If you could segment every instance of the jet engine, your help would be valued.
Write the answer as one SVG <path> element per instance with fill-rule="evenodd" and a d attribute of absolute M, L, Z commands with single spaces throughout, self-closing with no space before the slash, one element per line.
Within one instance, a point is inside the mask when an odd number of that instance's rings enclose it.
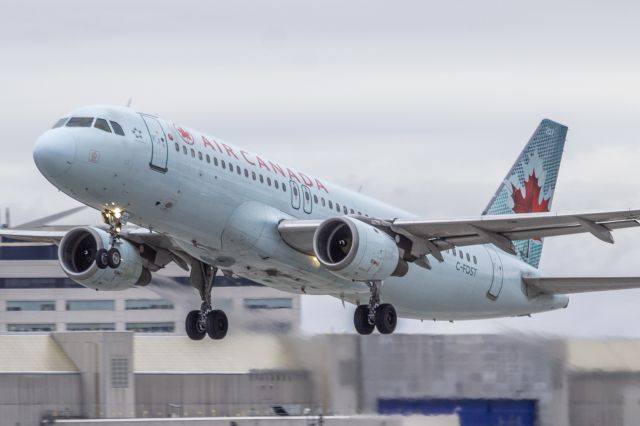
<path fill-rule="evenodd" d="M 120 239 L 115 244 L 121 255 L 121 263 L 116 269 L 111 268 L 99 269 L 96 263 L 96 253 L 100 249 L 109 247 L 110 235 L 104 230 L 94 227 L 78 227 L 69 231 L 60 242 L 58 253 L 59 261 L 64 272 L 74 281 L 91 289 L 108 291 L 129 289 L 135 285 L 147 285 L 151 279 L 151 274 L 143 265 L 143 260 L 139 253 L 138 248 L 126 240 Z"/>
<path fill-rule="evenodd" d="M 357 281 L 366 281 L 383 280 L 391 276 L 404 276 L 408 270 L 407 263 L 401 259 L 399 249 L 393 237 L 372 226 L 352 217 L 344 216 L 329 219 L 323 222 L 317 229 L 314 235 L 313 244 L 315 254 L 320 263 L 337 276 Z"/>

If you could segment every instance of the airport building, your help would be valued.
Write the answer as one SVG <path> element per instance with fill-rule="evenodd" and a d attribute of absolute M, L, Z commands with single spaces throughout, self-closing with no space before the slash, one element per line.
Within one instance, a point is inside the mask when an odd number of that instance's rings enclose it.
<path fill-rule="evenodd" d="M 58 264 L 56 246 L 27 243 L 0 243 L 0 333 L 56 332 L 65 331 L 131 331 L 145 333 L 155 333 L 184 334 L 184 321 L 189 309 L 199 309 L 200 301 L 196 291 L 190 287 L 187 273 L 172 264 L 160 273 L 176 282 L 173 288 L 152 283 L 147 287 L 137 287 L 123 291 L 99 292 L 88 289 L 68 279 Z M 218 276 L 213 293 L 215 306 L 226 311 L 230 321 L 230 332 L 240 331 L 283 334 L 297 331 L 300 323 L 300 297 L 268 288 L 247 280 Z"/>
<path fill-rule="evenodd" d="M 136 419 L 164 418 L 191 419 L 187 421 L 222 416 L 237 418 L 280 418 L 278 424 L 287 424 L 288 416 L 416 415 L 443 415 L 461 425 L 579 426 L 593 425 L 636 426 L 640 410 L 640 341 L 566 341 L 490 335 L 431 336 L 427 335 L 330 335 L 307 338 L 261 334 L 231 336 L 221 341 L 194 342 L 183 336 L 159 335 L 107 331 L 103 332 L 59 332 L 48 334 L 0 335 L 0 416 L 7 425 L 39 425 L 43 421 L 64 423 L 63 419 L 93 419 L 92 425 L 108 424 L 109 419 L 129 419 L 132 425 Z"/>

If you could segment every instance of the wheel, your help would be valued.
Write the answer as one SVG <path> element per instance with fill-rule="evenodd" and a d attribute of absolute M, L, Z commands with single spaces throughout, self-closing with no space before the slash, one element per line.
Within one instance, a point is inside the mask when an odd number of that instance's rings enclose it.
<path fill-rule="evenodd" d="M 382 304 L 377 308 L 376 313 L 376 326 L 378 330 L 381 334 L 391 334 L 395 330 L 397 322 L 397 315 L 394 307 L 390 304 Z"/>
<path fill-rule="evenodd" d="M 369 311 L 369 305 L 359 305 L 356 309 L 354 316 L 354 324 L 357 332 L 362 335 L 368 335 L 372 333 L 374 329 L 374 325 L 369 323 L 368 317 Z"/>
<path fill-rule="evenodd" d="M 200 316 L 200 310 L 194 310 L 189 312 L 186 318 L 185 324 L 186 332 L 188 336 L 191 340 L 202 340 L 206 333 L 205 329 L 201 327 L 199 322 Z"/>
<path fill-rule="evenodd" d="M 108 250 L 107 254 L 107 258 L 108 266 L 112 268 L 113 269 L 117 269 L 119 266 L 121 262 L 121 255 L 118 249 L 116 248 L 112 248 Z"/>
<path fill-rule="evenodd" d="M 222 339 L 226 336 L 228 329 L 228 320 L 226 314 L 221 310 L 212 310 L 207 316 L 207 333 L 211 339 L 218 340 Z"/>
<path fill-rule="evenodd" d="M 96 265 L 99 269 L 103 269 L 107 268 L 108 264 L 108 253 L 106 249 L 99 249 L 96 253 L 96 257 L 95 259 Z"/>

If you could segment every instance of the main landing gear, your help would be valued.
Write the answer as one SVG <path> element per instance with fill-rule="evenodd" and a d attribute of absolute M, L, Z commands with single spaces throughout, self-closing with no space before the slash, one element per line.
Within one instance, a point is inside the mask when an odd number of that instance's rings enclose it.
<path fill-rule="evenodd" d="M 368 305 L 359 305 L 356 309 L 354 316 L 354 324 L 357 332 L 362 335 L 370 335 L 376 327 L 381 334 L 391 334 L 395 330 L 397 323 L 397 315 L 393 305 L 386 303 L 380 305 L 380 288 L 382 285 L 382 281 L 371 281 L 367 283 L 370 289 L 370 299 Z"/>
<path fill-rule="evenodd" d="M 110 236 L 109 249 L 101 248 L 96 253 L 96 259 L 95 261 L 98 268 L 103 269 L 109 267 L 116 270 L 120 265 L 121 261 L 121 255 L 119 250 L 115 247 L 120 237 L 120 233 L 122 226 L 126 225 L 129 217 L 128 213 L 118 208 L 112 209 L 104 209 L 102 212 L 102 217 L 105 224 L 109 225 L 109 234 Z"/>
<path fill-rule="evenodd" d="M 194 261 L 191 266 L 191 285 L 199 291 L 202 302 L 200 310 L 196 310 L 190 311 L 186 318 L 185 324 L 187 336 L 192 340 L 202 340 L 207 333 L 211 339 L 218 340 L 222 339 L 226 336 L 228 329 L 228 320 L 226 314 L 221 310 L 212 310 L 212 304 L 211 293 L 215 277 L 217 272 L 217 268 L 199 261 Z"/>

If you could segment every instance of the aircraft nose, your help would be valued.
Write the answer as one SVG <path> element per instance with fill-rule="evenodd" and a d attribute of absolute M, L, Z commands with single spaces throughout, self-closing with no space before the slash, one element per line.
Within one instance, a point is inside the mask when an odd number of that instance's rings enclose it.
<path fill-rule="evenodd" d="M 61 176 L 69 170 L 75 157 L 76 151 L 76 142 L 73 136 L 68 132 L 63 129 L 55 129 L 46 132 L 38 139 L 33 152 L 33 156 L 36 166 L 45 177 L 54 178 Z"/>

